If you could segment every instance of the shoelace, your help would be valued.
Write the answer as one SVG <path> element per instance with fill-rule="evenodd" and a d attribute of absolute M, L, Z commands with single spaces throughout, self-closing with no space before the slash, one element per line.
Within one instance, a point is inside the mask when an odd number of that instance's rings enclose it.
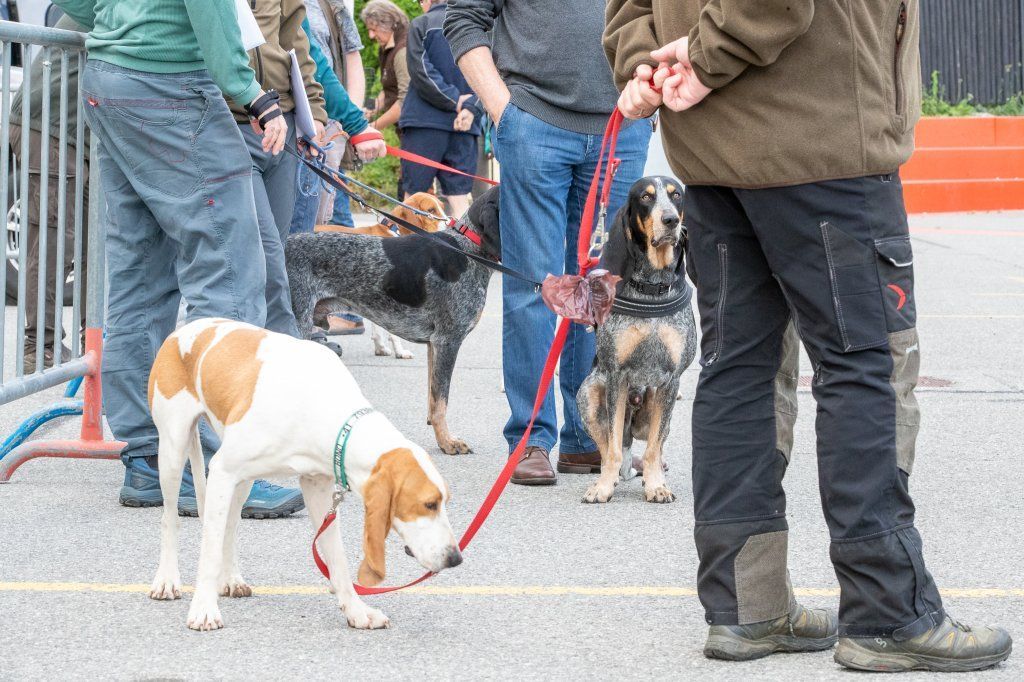
<path fill-rule="evenodd" d="M 282 489 L 284 487 L 272 483 L 268 481 L 260 479 L 254 482 L 253 489 L 258 488 L 266 492 L 275 492 Z"/>

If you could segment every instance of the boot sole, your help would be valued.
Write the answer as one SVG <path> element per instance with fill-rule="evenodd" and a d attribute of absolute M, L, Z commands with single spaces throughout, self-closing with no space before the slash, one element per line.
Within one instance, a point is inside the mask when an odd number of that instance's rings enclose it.
<path fill-rule="evenodd" d="M 601 469 L 600 464 L 594 465 L 564 463 L 558 460 L 556 467 L 557 473 L 572 474 L 587 474 L 600 473 Z"/>
<path fill-rule="evenodd" d="M 758 659 L 777 653 L 800 653 L 822 651 L 832 648 L 836 643 L 839 636 L 835 635 L 819 639 L 800 638 L 787 635 L 773 635 L 759 640 L 749 640 L 736 637 L 726 637 L 718 635 L 708 636 L 703 653 L 708 658 L 732 661 L 746 661 Z"/>
<path fill-rule="evenodd" d="M 269 519 L 284 518 L 304 509 L 304 501 L 301 496 L 297 496 L 296 498 L 284 504 L 272 509 L 248 509 L 243 507 L 241 517 L 247 519 Z M 178 515 L 182 517 L 187 517 L 198 518 L 198 508 L 178 506 Z"/>
<path fill-rule="evenodd" d="M 1005 661 L 1012 653 L 1012 644 L 1004 652 L 965 660 L 953 660 L 917 654 L 887 654 L 874 651 L 863 647 L 854 642 L 844 640 L 837 648 L 834 657 L 836 663 L 851 669 L 876 672 L 900 672 L 918 670 L 937 672 L 967 672 L 976 671 L 991 667 Z"/>
<path fill-rule="evenodd" d="M 555 485 L 557 479 L 553 478 L 545 478 L 537 479 L 539 478 L 517 479 L 513 477 L 510 482 L 517 485 L 530 486 L 546 486 Z"/>

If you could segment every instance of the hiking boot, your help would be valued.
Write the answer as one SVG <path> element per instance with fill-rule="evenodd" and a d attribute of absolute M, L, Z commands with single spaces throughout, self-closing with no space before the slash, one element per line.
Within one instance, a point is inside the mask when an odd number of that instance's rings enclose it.
<path fill-rule="evenodd" d="M 556 481 L 555 473 L 552 469 L 548 453 L 544 448 L 537 446 L 527 446 L 510 479 L 513 484 L 534 486 L 539 485 L 554 485 Z"/>
<path fill-rule="evenodd" d="M 939 625 L 912 639 L 897 641 L 890 637 L 841 638 L 834 655 L 834 661 L 848 668 L 870 671 L 897 672 L 915 670 L 939 672 L 963 672 L 980 670 L 997 664 L 1007 659 L 1011 653 L 1012 641 L 1008 631 L 998 627 L 970 628 L 947 616 Z"/>
<path fill-rule="evenodd" d="M 284 517 L 305 508 L 300 489 L 280 487 L 263 480 L 256 480 L 241 512 L 243 518 L 265 519 Z M 119 497 L 121 505 L 130 507 L 154 507 L 163 506 L 158 470 L 148 458 L 135 457 L 125 459 L 126 473 Z M 178 515 L 198 517 L 198 507 L 190 468 L 186 465 L 179 494 Z"/>
<path fill-rule="evenodd" d="M 826 650 L 835 645 L 837 639 L 838 621 L 836 612 L 830 609 L 808 609 L 795 603 L 789 614 L 774 620 L 745 625 L 714 625 L 710 627 L 703 654 L 709 658 L 736 661 L 754 660 L 775 653 L 808 652 Z"/>
<path fill-rule="evenodd" d="M 23 374 L 27 375 L 36 372 L 37 354 L 37 348 L 34 346 L 26 346 L 23 359 Z M 52 344 L 48 344 L 43 351 L 43 370 L 53 367 L 55 360 Z M 72 351 L 62 343 L 61 346 L 61 359 L 62 363 L 67 361 L 73 358 Z"/>
<path fill-rule="evenodd" d="M 309 340 L 310 340 L 325 346 L 333 352 L 340 358 L 343 354 L 342 347 L 337 343 L 328 339 L 326 333 L 321 329 L 314 327 Z"/>

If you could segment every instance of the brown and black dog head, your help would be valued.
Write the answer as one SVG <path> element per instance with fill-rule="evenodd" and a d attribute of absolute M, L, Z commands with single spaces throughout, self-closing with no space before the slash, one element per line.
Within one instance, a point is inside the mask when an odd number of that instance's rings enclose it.
<path fill-rule="evenodd" d="M 683 222 L 683 185 L 673 178 L 664 176 L 649 176 L 640 179 L 632 185 L 624 208 L 627 238 L 641 251 L 645 253 L 652 266 L 658 270 L 675 266 L 679 260 L 680 250 L 684 245 L 685 233 Z"/>

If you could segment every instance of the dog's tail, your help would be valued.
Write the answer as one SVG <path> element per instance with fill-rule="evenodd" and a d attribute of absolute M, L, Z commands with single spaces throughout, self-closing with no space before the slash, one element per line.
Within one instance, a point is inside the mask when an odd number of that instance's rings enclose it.
<path fill-rule="evenodd" d="M 200 440 L 199 429 L 195 428 L 192 433 L 192 441 L 189 447 L 189 460 L 193 478 L 194 487 L 197 503 L 199 519 L 203 519 L 205 501 L 206 487 L 206 476 L 205 463 Z"/>

